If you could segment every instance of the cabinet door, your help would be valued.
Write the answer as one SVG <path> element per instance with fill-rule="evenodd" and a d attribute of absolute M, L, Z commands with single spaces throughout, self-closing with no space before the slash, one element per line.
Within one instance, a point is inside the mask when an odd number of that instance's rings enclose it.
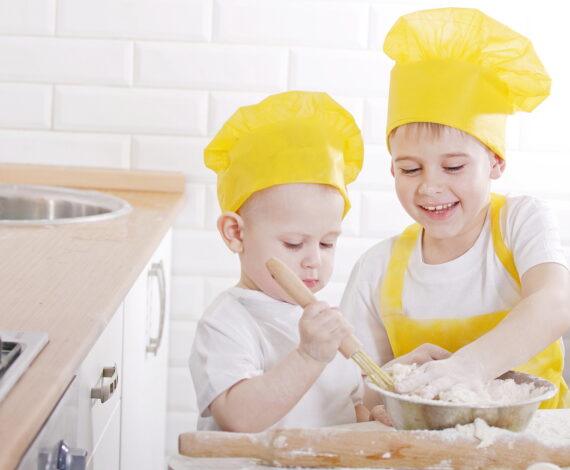
<path fill-rule="evenodd" d="M 121 469 L 153 470 L 165 468 L 165 453 L 164 449 L 165 437 L 166 413 L 169 299 L 171 254 L 171 232 L 168 232 L 145 269 L 139 277 L 124 301 L 123 383 L 122 396 L 121 437 Z"/>
<path fill-rule="evenodd" d="M 123 322 L 123 306 L 121 305 L 91 350 L 79 369 L 76 379 L 78 383 L 78 428 L 77 443 L 79 447 L 88 451 L 87 460 L 87 469 L 92 470 L 119 470 L 120 440 L 112 438 L 113 430 L 121 426 L 116 416 L 120 416 L 121 399 L 120 395 L 121 389 Z M 105 466 L 95 464 L 94 454 L 99 456 L 98 460 L 105 460 Z"/>
<path fill-rule="evenodd" d="M 120 453 L 119 448 L 120 444 L 121 414 L 121 405 L 117 404 L 101 438 L 88 461 L 87 470 L 99 470 L 120 469 Z"/>

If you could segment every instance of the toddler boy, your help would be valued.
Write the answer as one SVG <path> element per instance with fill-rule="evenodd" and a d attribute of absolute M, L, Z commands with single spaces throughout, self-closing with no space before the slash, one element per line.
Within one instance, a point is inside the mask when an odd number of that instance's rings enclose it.
<path fill-rule="evenodd" d="M 422 388 L 429 399 L 459 382 L 475 388 L 513 368 L 549 379 L 558 387 L 560 393 L 542 407 L 560 407 L 568 405 L 567 388 L 562 377 L 564 351 L 560 338 L 570 325 L 570 277 L 558 234 L 555 217 L 546 204 L 532 197 L 495 195 L 490 192 L 491 181 L 500 177 L 505 168 L 505 116 L 518 110 L 531 111 L 549 94 L 550 80 L 528 39 L 474 9 L 447 8 L 417 12 L 401 17 L 387 35 L 383 50 L 396 62 L 391 74 L 387 134 L 396 191 L 402 206 L 417 223 L 407 228 L 402 235 L 381 242 L 369 250 L 356 264 L 342 302 L 342 311 L 356 328 L 356 334 L 374 359 L 382 364 L 428 341 L 456 353 L 447 359 L 427 363 L 397 388 L 405 394 Z"/>
<path fill-rule="evenodd" d="M 258 432 L 270 427 L 316 427 L 368 420 L 368 411 L 362 407 L 363 383 L 358 368 L 337 352 L 340 342 L 354 331 L 338 310 L 322 302 L 313 303 L 303 311 L 277 284 L 266 269 L 265 262 L 271 257 L 279 258 L 298 275 L 312 292 L 318 292 L 328 283 L 332 272 L 336 242 L 341 230 L 341 222 L 350 206 L 346 185 L 355 179 L 362 165 L 363 146 L 360 132 L 351 115 L 325 93 L 287 92 L 269 97 L 257 105 L 240 108 L 227 122 L 205 150 L 205 165 L 217 172 L 219 202 L 223 212 L 217 224 L 221 237 L 230 250 L 240 256 L 241 274 L 238 284 L 219 295 L 208 308 L 198 325 L 190 359 L 190 366 L 200 413 L 198 429 Z"/>

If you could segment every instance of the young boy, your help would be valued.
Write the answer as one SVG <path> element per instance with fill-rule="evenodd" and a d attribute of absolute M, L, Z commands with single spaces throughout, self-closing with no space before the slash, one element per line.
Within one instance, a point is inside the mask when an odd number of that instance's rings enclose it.
<path fill-rule="evenodd" d="M 531 197 L 498 196 L 490 193 L 490 182 L 500 177 L 505 168 L 505 116 L 518 110 L 531 111 L 549 94 L 550 80 L 527 39 L 474 9 L 448 8 L 415 12 L 401 17 L 388 34 L 383 49 L 396 63 L 391 73 L 387 134 L 397 195 L 403 207 L 416 222 L 399 236 L 380 242 L 361 257 L 354 269 L 341 306 L 372 358 L 382 364 L 411 350 L 428 341 L 456 353 L 447 359 L 427 363 L 397 388 L 404 393 L 421 390 L 430 398 L 459 382 L 476 388 L 512 368 L 550 379 L 559 388 L 559 394 L 542 405 L 551 408 L 568 406 L 567 388 L 562 377 L 564 351 L 559 337 L 570 327 L 570 277 L 552 212 L 543 202 Z"/>
<path fill-rule="evenodd" d="M 205 150 L 205 164 L 218 173 L 218 194 L 222 213 L 218 220 L 218 230 L 228 248 L 239 255 L 242 273 L 238 284 L 219 295 L 209 307 L 198 325 L 190 359 L 190 366 L 200 412 L 198 429 L 256 432 L 271 427 L 314 427 L 355 422 L 361 411 L 360 419 L 369 419 L 362 405 L 363 383 L 358 368 L 337 352 L 340 342 L 354 331 L 340 313 L 323 302 L 312 304 L 303 311 L 277 284 L 266 269 L 265 261 L 275 256 L 287 264 L 314 293 L 320 291 L 330 279 L 342 219 L 350 207 L 346 185 L 355 179 L 362 165 L 363 147 L 360 132 L 351 115 L 325 93 L 288 92 L 271 96 L 257 105 L 240 108 L 227 122 Z"/>

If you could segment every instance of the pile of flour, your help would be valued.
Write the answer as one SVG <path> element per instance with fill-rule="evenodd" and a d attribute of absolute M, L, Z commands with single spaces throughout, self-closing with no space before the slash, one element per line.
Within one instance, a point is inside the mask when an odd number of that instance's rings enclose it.
<path fill-rule="evenodd" d="M 439 401 L 458 403 L 465 403 L 483 405 L 496 405 L 521 402 L 544 394 L 548 390 L 544 387 L 538 387 L 531 383 L 524 383 L 518 384 L 512 379 L 501 380 L 495 379 L 486 384 L 483 390 L 476 391 L 472 390 L 461 384 L 455 385 L 449 389 L 440 392 L 438 398 Z M 417 367 L 416 364 L 394 364 L 389 371 L 394 379 L 395 384 L 414 373 Z M 424 399 L 433 395 L 430 392 L 429 384 L 410 395 Z"/>
<path fill-rule="evenodd" d="M 441 438 L 452 441 L 459 438 L 475 438 L 479 440 L 478 448 L 484 448 L 489 446 L 500 439 L 513 440 L 527 438 L 534 439 L 549 447 L 568 447 L 570 444 L 570 422 L 561 419 L 558 410 L 541 410 L 534 415 L 525 431 L 519 433 L 491 426 L 488 425 L 484 420 L 477 418 L 473 423 L 462 425 L 456 425 L 455 427 L 436 431 L 420 431 L 422 432 L 436 435 Z"/>

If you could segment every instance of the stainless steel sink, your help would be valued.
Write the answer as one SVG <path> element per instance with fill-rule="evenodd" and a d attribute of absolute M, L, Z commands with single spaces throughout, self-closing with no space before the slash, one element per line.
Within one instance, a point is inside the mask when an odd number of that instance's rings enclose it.
<path fill-rule="evenodd" d="M 10 184 L 0 184 L 0 225 L 18 226 L 25 225 L 47 225 L 92 222 L 112 219 L 129 213 L 132 209 L 129 203 L 117 197 L 99 192 L 50 186 Z"/>

